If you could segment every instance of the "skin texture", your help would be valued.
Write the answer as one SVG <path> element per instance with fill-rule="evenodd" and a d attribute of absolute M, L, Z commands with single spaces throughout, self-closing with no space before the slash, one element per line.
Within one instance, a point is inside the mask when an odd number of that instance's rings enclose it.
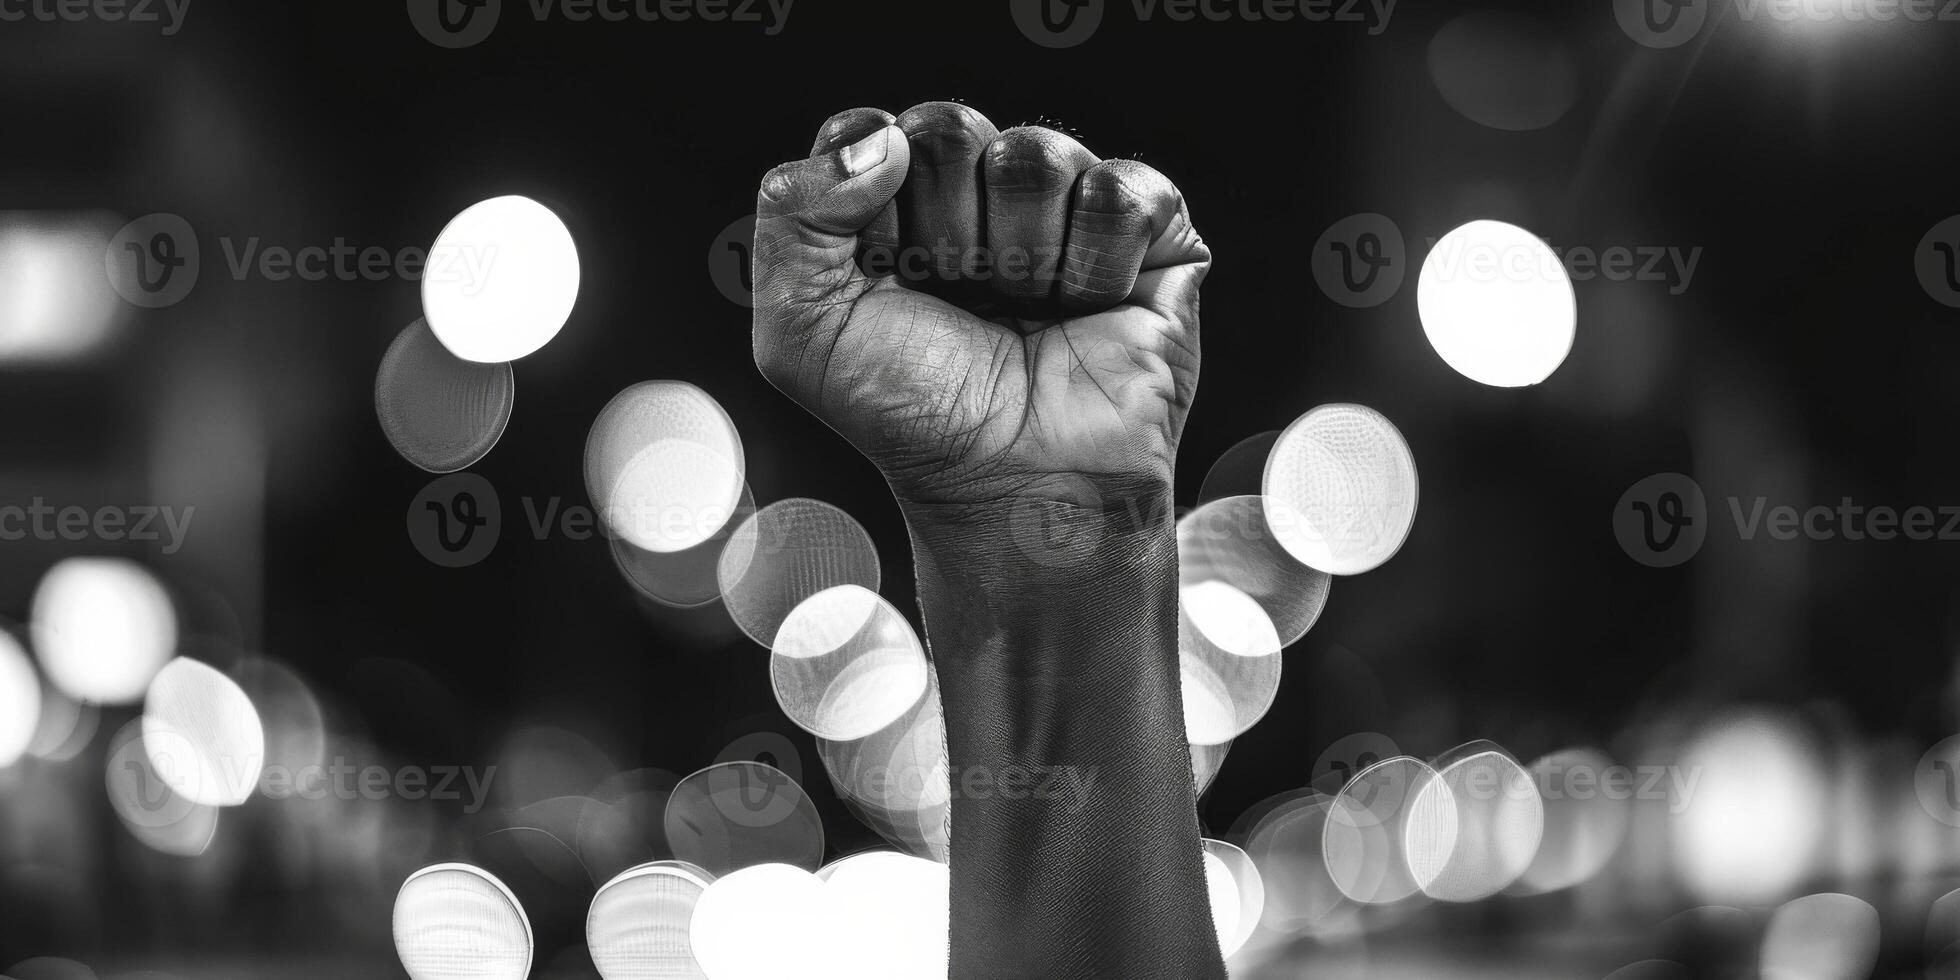
<path fill-rule="evenodd" d="M 874 108 L 844 111 L 823 124 L 808 158 L 774 168 L 760 184 L 755 262 L 755 358 L 766 378 L 845 437 L 883 472 L 908 520 L 931 653 L 941 681 L 955 794 L 951 820 L 953 978 L 1224 977 L 1206 898 L 1178 682 L 1176 639 L 1176 554 L 1169 489 L 1178 438 L 1198 383 L 1198 291 L 1211 260 L 1174 185 L 1135 160 L 1100 160 L 1070 136 L 1033 126 L 1002 131 L 966 105 L 929 102 L 895 117 Z M 1068 800 L 997 791 L 1025 774 L 1073 786 Z"/>

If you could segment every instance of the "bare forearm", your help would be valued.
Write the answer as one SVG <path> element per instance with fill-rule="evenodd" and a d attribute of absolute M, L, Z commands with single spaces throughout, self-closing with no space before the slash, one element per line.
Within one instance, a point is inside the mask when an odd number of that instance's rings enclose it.
<path fill-rule="evenodd" d="M 1224 974 L 1206 897 L 1180 696 L 1176 641 L 1176 546 L 1166 493 L 1140 503 L 1087 514 L 1069 503 L 1027 503 L 995 510 L 908 508 L 929 641 L 945 698 L 948 750 L 955 796 L 952 814 L 952 974 L 953 978 L 1222 978 Z"/>

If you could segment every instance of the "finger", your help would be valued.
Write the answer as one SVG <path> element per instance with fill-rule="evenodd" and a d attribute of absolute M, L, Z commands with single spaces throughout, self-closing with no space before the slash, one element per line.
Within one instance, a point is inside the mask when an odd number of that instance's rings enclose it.
<path fill-rule="evenodd" d="M 931 102 L 912 107 L 899 117 L 896 124 L 907 134 L 911 145 L 911 170 L 899 196 L 899 231 L 906 258 L 901 274 L 910 269 L 940 280 L 959 280 L 984 245 L 984 204 L 981 188 L 981 164 L 984 151 L 1000 134 L 993 124 L 977 111 L 956 102 Z"/>
<path fill-rule="evenodd" d="M 1061 302 L 1075 309 L 1102 309 L 1127 301 L 1145 267 L 1161 268 L 1199 260 L 1203 247 L 1193 232 L 1180 191 L 1165 177 L 1147 165 L 1133 160 L 1117 159 L 1099 163 L 1085 171 L 1076 186 L 1061 277 Z"/>
<path fill-rule="evenodd" d="M 1061 301 L 1078 309 L 1098 309 L 1128 302 L 1156 311 L 1180 331 L 1196 333 L 1198 290 L 1209 267 L 1210 253 L 1196 231 L 1181 193 L 1169 179 L 1141 162 L 1121 159 L 1101 162 L 1084 173 L 1076 191 L 1062 275 Z"/>
<path fill-rule="evenodd" d="M 1099 161 L 1077 141 L 1059 132 L 1039 127 L 1019 127 L 1004 132 L 986 148 L 982 164 L 985 204 L 985 236 L 992 266 L 988 277 L 997 295 L 1014 302 L 1034 302 L 1052 299 L 1056 294 L 1072 190 L 1080 173 Z"/>
<path fill-rule="evenodd" d="M 812 147 L 811 156 L 817 156 L 835 152 L 893 123 L 894 119 L 888 112 L 872 107 L 859 107 L 839 112 L 826 121 L 820 129 Z M 893 201 L 868 225 L 861 236 L 860 253 L 870 252 L 889 255 L 895 252 L 899 243 L 898 201 Z M 879 260 L 874 257 L 867 263 L 875 267 Z"/>
<path fill-rule="evenodd" d="M 872 285 L 856 268 L 855 257 L 863 232 L 892 201 L 909 168 L 909 148 L 901 130 L 887 126 L 839 150 L 779 166 L 764 177 L 758 194 L 756 242 L 754 252 L 755 317 L 754 342 L 758 365 L 773 382 L 815 346 L 827 351 L 850 300 Z"/>

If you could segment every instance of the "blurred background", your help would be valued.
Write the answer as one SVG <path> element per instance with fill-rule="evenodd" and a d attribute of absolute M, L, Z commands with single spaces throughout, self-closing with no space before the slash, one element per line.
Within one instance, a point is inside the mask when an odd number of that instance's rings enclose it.
<path fill-rule="evenodd" d="M 530 527 L 545 507 L 586 507 L 586 432 L 615 393 L 649 378 L 688 381 L 713 396 L 741 434 L 754 503 L 813 497 L 849 512 L 875 542 L 885 599 L 918 626 L 906 532 L 880 475 L 753 370 L 739 248 L 760 174 L 802 154 L 833 111 L 957 98 L 997 122 L 1056 124 L 1103 156 L 1136 156 L 1177 180 L 1217 261 L 1204 290 L 1204 378 L 1180 448 L 1178 503 L 1191 506 L 1226 451 L 1328 402 L 1363 402 L 1395 421 L 1421 469 L 1421 513 L 1393 562 L 1335 582 L 1320 620 L 1290 647 L 1271 711 L 1233 744 L 1199 808 L 1207 830 L 1263 862 L 1268 916 L 1233 964 L 1239 976 L 1960 976 L 1960 848 L 1955 660 L 1960 464 L 1941 442 L 1960 400 L 1944 369 L 1960 354 L 1952 216 L 1960 15 L 1873 20 L 1861 4 L 1691 3 L 1707 19 L 1683 38 L 1627 3 L 1282 5 L 1326 15 L 1278 20 L 1263 5 L 1145 6 L 1110 0 L 1080 42 L 1028 28 L 1011 4 L 795 3 L 779 21 L 587 20 L 507 1 L 489 34 L 459 47 L 436 43 L 400 5 L 156 4 L 153 22 L 28 6 L 0 26 L 0 506 L 0 611 L 37 674 L 0 675 L 0 712 L 33 719 L 31 742 L 0 773 L 0 973 L 31 976 L 400 976 L 388 911 L 405 877 L 434 862 L 468 861 L 507 882 L 535 930 L 535 976 L 595 977 L 583 929 L 596 887 L 636 862 L 676 856 L 659 809 L 680 778 L 717 762 L 758 758 L 800 777 L 830 858 L 881 843 L 824 778 L 817 743 L 778 709 L 763 652 L 717 602 L 677 609 L 627 582 L 605 538 Z M 544 203 L 571 231 L 581 268 L 576 307 L 555 340 L 514 364 L 515 407 L 495 448 L 470 467 L 501 499 L 502 534 L 481 561 L 448 568 L 417 550 L 413 507 L 433 477 L 395 451 L 376 416 L 376 375 L 391 344 L 422 315 L 420 283 L 393 267 L 474 202 L 517 193 Z M 1326 806 L 1355 767 L 1402 753 L 1430 761 L 1485 739 L 1527 770 L 1556 753 L 1703 781 L 1572 815 L 1548 793 L 1533 875 L 1477 901 L 1366 901 L 1288 862 L 1261 819 Z M 457 773 L 458 799 L 358 792 L 190 805 L 160 828 L 117 808 L 115 779 L 142 696 L 88 698 L 50 678 L 36 613 L 115 633 L 120 643 L 215 666 L 252 699 L 270 760 Z M 1431 242 L 1475 217 L 1518 223 L 1564 253 L 1579 311 L 1572 353 L 1542 385 L 1497 389 L 1463 378 L 1430 349 L 1417 314 L 1416 271 Z M 1630 487 L 1668 472 L 1690 477 L 1706 497 L 1700 551 L 1667 565 L 1615 533 Z M 110 280 L 131 221 L 173 215 L 195 232 L 196 283 L 156 306 L 130 302 Z M 1938 515 L 1919 537 L 1749 531 L 1754 507 L 1837 508 L 1844 501 Z M 1317 256 L 1344 227 L 1383 231 L 1391 286 L 1364 298 L 1331 282 Z M 384 270 L 284 276 L 247 255 L 339 246 L 382 252 Z M 1848 963 L 1789 954 L 1790 935 L 1847 936 Z M 154 535 L 103 532 L 103 510 L 149 522 Z M 1582 267 L 1575 254 L 1619 249 L 1630 265 Z"/>

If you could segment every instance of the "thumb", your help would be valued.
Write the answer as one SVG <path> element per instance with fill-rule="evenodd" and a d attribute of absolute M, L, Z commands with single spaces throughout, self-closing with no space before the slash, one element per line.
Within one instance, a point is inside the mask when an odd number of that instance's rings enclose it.
<path fill-rule="evenodd" d="M 859 235 L 894 198 L 909 169 L 909 141 L 898 127 L 886 126 L 841 149 L 778 166 L 763 178 L 758 195 L 754 260 L 755 342 L 758 361 L 767 369 L 771 358 L 784 354 L 797 355 L 827 327 L 834 332 L 850 299 L 873 284 L 855 266 Z"/>

